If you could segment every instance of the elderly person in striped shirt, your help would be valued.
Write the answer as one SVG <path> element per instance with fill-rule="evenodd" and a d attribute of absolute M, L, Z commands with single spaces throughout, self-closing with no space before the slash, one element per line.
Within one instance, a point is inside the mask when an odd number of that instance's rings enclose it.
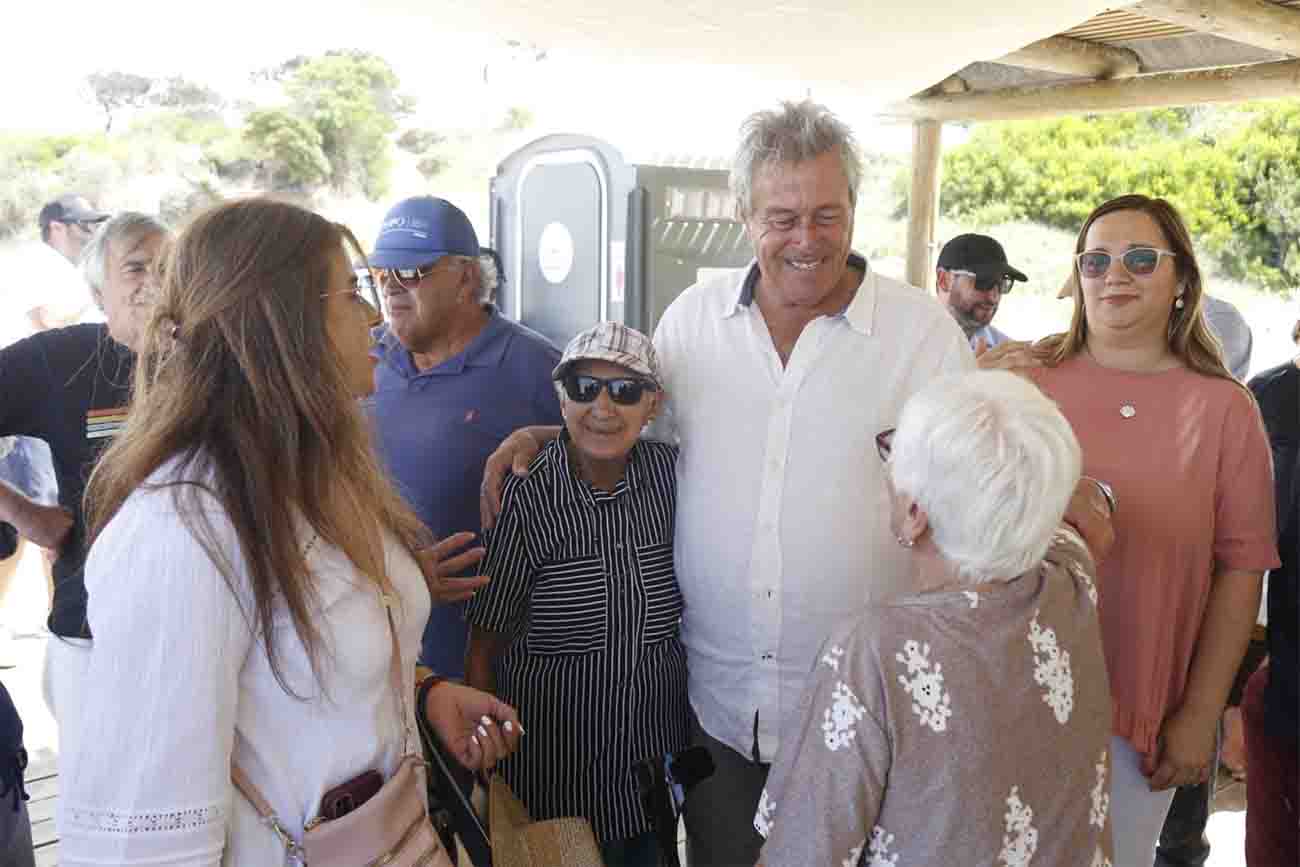
<path fill-rule="evenodd" d="M 531 463 L 528 476 L 512 478 L 505 486 L 501 516 L 488 536 L 483 571 L 494 579 L 468 605 L 471 633 L 466 669 L 470 685 L 491 691 L 518 708 L 531 733 L 519 752 L 502 765 L 505 777 L 536 819 L 581 815 L 591 821 L 608 866 L 660 864 L 658 842 L 639 795 L 633 769 L 638 763 L 684 750 L 689 740 L 686 659 L 679 632 L 683 603 L 674 572 L 675 446 L 638 438 L 663 401 L 661 372 L 649 338 L 620 324 L 605 321 L 573 338 L 552 375 L 560 386 L 564 428 Z"/>

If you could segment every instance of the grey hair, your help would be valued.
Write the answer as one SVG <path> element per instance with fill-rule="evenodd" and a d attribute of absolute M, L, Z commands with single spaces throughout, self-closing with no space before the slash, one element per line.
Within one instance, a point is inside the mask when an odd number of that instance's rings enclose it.
<path fill-rule="evenodd" d="M 896 491 L 910 495 L 927 514 L 934 544 L 971 584 L 1016 577 L 1037 565 L 1043 558 L 1081 475 L 1081 451 L 1070 425 L 1055 404 L 1027 380 L 1006 371 L 980 371 L 935 379 L 910 398 L 903 409 L 892 442 L 890 473 Z"/>
<path fill-rule="evenodd" d="M 809 100 L 798 102 L 783 101 L 778 109 L 759 111 L 749 116 L 741 126 L 741 140 L 734 157 L 730 174 L 730 187 L 743 219 L 753 213 L 753 187 L 756 174 L 763 168 L 772 164 L 795 163 L 815 158 L 829 152 L 838 153 L 849 190 L 850 202 L 854 207 L 863 171 L 861 158 L 851 129 L 824 106 Z"/>
<path fill-rule="evenodd" d="M 107 259 L 110 246 L 121 241 L 129 242 L 154 234 L 168 235 L 171 231 L 155 217 L 140 212 L 124 211 L 103 222 L 82 251 L 80 265 L 85 278 L 98 304 L 107 275 Z"/>
<path fill-rule="evenodd" d="M 494 302 L 501 282 L 500 272 L 496 256 L 488 251 L 484 251 L 477 258 L 480 278 L 477 296 L 477 300 L 484 304 Z"/>

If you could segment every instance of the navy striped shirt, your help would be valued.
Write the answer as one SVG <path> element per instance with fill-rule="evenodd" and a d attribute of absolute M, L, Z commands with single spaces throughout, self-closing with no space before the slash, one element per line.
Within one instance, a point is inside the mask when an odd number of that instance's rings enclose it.
<path fill-rule="evenodd" d="M 495 669 L 498 696 L 516 707 L 528 733 L 515 753 L 500 765 L 507 781 L 537 820 L 566 816 L 586 816 L 602 843 L 622 839 L 651 830 L 641 805 L 632 769 L 637 761 L 683 750 L 688 744 L 687 658 L 678 634 L 683 604 L 674 573 L 675 446 L 642 440 L 631 450 L 624 479 L 609 493 L 582 482 L 571 469 L 564 432 L 534 459 L 528 476 L 507 481 L 500 520 L 488 536 L 482 571 L 493 579 L 469 604 L 466 617 L 472 625 L 509 636 Z"/>

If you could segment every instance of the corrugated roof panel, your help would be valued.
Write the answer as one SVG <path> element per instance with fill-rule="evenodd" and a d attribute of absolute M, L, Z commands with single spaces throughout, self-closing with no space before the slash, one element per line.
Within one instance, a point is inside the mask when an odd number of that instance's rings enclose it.
<path fill-rule="evenodd" d="M 1102 42 L 1156 38 L 1184 35 L 1193 31 L 1184 27 L 1144 17 L 1125 10 L 1110 10 L 1066 31 L 1060 35 L 1074 38 Z"/>
<path fill-rule="evenodd" d="M 1118 41 L 1164 38 L 1198 32 L 1185 27 L 1145 17 L 1125 9 L 1104 11 L 1083 23 L 1065 31 L 1060 35 L 1080 39 L 1108 43 Z M 1300 0 L 1271 0 L 1275 5 L 1292 8 L 1300 8 Z"/>

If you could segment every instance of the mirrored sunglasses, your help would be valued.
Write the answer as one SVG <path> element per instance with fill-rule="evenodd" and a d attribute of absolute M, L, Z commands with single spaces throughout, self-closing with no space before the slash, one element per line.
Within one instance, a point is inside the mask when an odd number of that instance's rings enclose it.
<path fill-rule="evenodd" d="M 1119 259 L 1126 271 L 1133 276 L 1148 276 L 1155 272 L 1162 256 L 1177 257 L 1174 252 L 1151 247 L 1135 247 L 1125 252 Z M 1107 252 L 1094 250 L 1077 254 L 1076 259 L 1080 275 L 1085 278 L 1094 279 L 1101 278 L 1108 272 L 1115 257 Z"/>
<path fill-rule="evenodd" d="M 438 265 L 447 260 L 458 261 L 456 257 L 450 256 L 444 256 L 439 259 L 425 265 L 413 268 L 395 268 L 377 269 L 378 281 L 381 286 L 396 285 L 407 290 L 413 290 L 425 279 L 431 274 Z"/>
<path fill-rule="evenodd" d="M 569 374 L 562 378 L 562 385 L 568 398 L 577 403 L 590 403 L 596 400 L 603 389 L 608 389 L 610 398 L 615 404 L 630 406 L 638 404 L 645 392 L 658 390 L 654 384 L 646 380 L 638 378 L 614 378 L 606 379 L 587 375 Z"/>
<path fill-rule="evenodd" d="M 968 270 L 950 270 L 951 274 L 967 276 L 973 278 L 975 288 L 979 291 L 989 291 L 997 287 L 1003 295 L 1010 292 L 1015 282 L 1010 275 L 980 275 Z"/>

